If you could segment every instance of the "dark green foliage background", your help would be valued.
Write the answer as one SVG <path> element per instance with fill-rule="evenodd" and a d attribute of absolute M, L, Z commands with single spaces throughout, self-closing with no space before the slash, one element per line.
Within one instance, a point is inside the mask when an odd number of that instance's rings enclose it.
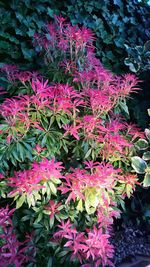
<path fill-rule="evenodd" d="M 34 0 L 12 0 L 8 1 L 2 0 L 0 3 L 0 48 L 0 56 L 1 62 L 27 64 L 32 67 L 37 68 L 35 64 L 36 62 L 36 52 L 34 48 L 32 42 L 35 31 L 40 33 L 46 22 L 50 21 L 51 17 L 52 17 L 53 13 L 57 13 L 57 10 L 62 8 L 61 1 L 56 1 L 42 0 L 38 1 Z"/>
<path fill-rule="evenodd" d="M 67 0 L 63 1 L 49 0 L 21 0 L 12 0 L 8 1 L 2 0 L 0 2 L 0 56 L 1 62 L 18 63 L 27 63 L 32 67 L 37 65 L 36 55 L 32 43 L 32 39 L 35 32 L 41 32 L 42 28 L 46 22 L 52 20 L 54 14 L 61 14 L 69 19 L 74 24 L 84 25 L 94 31 L 97 38 L 96 44 L 97 50 L 97 54 L 106 67 L 118 73 L 123 72 L 128 69 L 124 64 L 124 60 L 127 56 L 125 45 L 126 44 L 132 47 L 136 45 L 143 45 L 150 37 L 150 33 L 148 30 L 148 19 L 149 9 L 148 5 L 139 4 L 137 0 L 100 0 L 102 1 L 94 0 Z"/>

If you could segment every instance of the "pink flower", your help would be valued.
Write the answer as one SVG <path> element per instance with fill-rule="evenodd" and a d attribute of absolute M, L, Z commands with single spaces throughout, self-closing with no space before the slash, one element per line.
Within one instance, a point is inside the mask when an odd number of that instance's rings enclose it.
<path fill-rule="evenodd" d="M 10 99 L 6 99 L 0 106 L 1 108 L 0 112 L 3 117 L 14 116 L 16 116 L 26 109 L 26 101 L 23 96 L 22 98 L 21 95 L 19 98 L 15 97 Z"/>
<path fill-rule="evenodd" d="M 126 97 L 130 94 L 138 91 L 139 90 L 141 89 L 137 87 L 137 84 L 140 82 L 137 77 L 133 74 L 125 74 L 123 77 L 121 85 L 121 88 L 119 89 L 120 93 L 121 96 L 125 96 Z"/>
<path fill-rule="evenodd" d="M 132 194 L 133 190 L 135 190 L 135 187 L 137 184 L 140 185 L 140 182 L 138 182 L 138 178 L 136 174 L 128 173 L 124 174 L 123 173 L 120 177 L 119 182 L 124 183 L 127 187 L 129 184 L 131 192 Z"/>
<path fill-rule="evenodd" d="M 103 196 L 103 202 L 104 204 L 100 206 L 100 205 L 98 206 L 97 213 L 97 221 L 99 225 L 99 227 L 101 227 L 106 230 L 110 228 L 110 227 L 113 223 L 114 222 L 114 218 L 118 218 L 120 217 L 120 213 L 119 210 L 115 210 L 116 206 L 116 202 L 114 205 L 111 200 L 111 203 L 108 203 L 108 198 L 107 200 L 105 196 Z"/>
<path fill-rule="evenodd" d="M 42 147 L 38 144 L 35 146 L 35 150 L 39 153 L 38 154 L 42 151 Z"/>
<path fill-rule="evenodd" d="M 84 164 L 86 166 L 85 169 L 87 169 L 91 170 L 92 173 L 94 169 L 101 165 L 99 162 L 87 161 L 85 161 Z"/>

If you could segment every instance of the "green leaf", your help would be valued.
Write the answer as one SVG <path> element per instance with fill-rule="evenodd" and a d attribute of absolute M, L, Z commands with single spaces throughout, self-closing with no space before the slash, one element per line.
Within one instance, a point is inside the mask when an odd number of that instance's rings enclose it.
<path fill-rule="evenodd" d="M 52 18 L 54 17 L 54 10 L 48 7 L 47 11 L 48 15 Z"/>
<path fill-rule="evenodd" d="M 20 144 L 22 143 L 17 142 L 17 152 L 20 156 L 21 160 L 24 161 L 25 157 L 25 150 L 23 146 L 23 145 Z"/>
<path fill-rule="evenodd" d="M 131 196 L 131 194 L 133 191 L 132 185 L 128 184 L 126 186 L 126 192 L 129 199 Z"/>
<path fill-rule="evenodd" d="M 123 4 L 121 0 L 114 0 L 114 2 L 113 0 L 114 4 L 119 6 L 120 8 Z"/>
<path fill-rule="evenodd" d="M 125 100 L 124 100 L 119 102 L 119 106 L 121 109 L 129 119 L 129 112 L 128 107 Z"/>
<path fill-rule="evenodd" d="M 0 124 L 0 131 L 4 131 L 8 129 L 8 125 L 6 124 Z"/>
<path fill-rule="evenodd" d="M 41 214 L 40 212 L 37 218 L 34 222 L 34 223 L 38 223 L 42 220 L 43 216 L 42 212 Z"/>
<path fill-rule="evenodd" d="M 29 206 L 29 209 L 31 206 L 35 206 L 35 202 L 34 195 L 32 194 L 27 194 L 27 202 Z"/>
<path fill-rule="evenodd" d="M 50 218 L 49 221 L 50 228 L 51 230 L 54 224 L 54 217 Z"/>
<path fill-rule="evenodd" d="M 24 192 L 18 200 L 17 199 L 16 205 L 16 209 L 18 209 L 22 206 L 25 201 L 26 195 Z"/>
<path fill-rule="evenodd" d="M 49 186 L 51 190 L 51 191 L 55 196 L 57 192 L 56 186 L 51 182 L 49 182 Z"/>
<path fill-rule="evenodd" d="M 39 191 L 35 191 L 34 193 L 35 201 L 40 200 L 41 200 L 41 195 L 37 192 Z"/>
<path fill-rule="evenodd" d="M 15 159 L 20 162 L 21 162 L 20 158 L 17 156 L 19 156 L 16 148 L 17 148 L 16 145 L 12 151 L 12 154 Z"/>
<path fill-rule="evenodd" d="M 150 141 L 150 130 L 149 129 L 145 129 L 145 134 L 148 140 Z"/>
<path fill-rule="evenodd" d="M 51 177 L 51 181 L 55 184 L 60 184 L 61 182 L 61 180 L 57 178 L 53 177 Z"/>
<path fill-rule="evenodd" d="M 35 29 L 29 28 L 29 30 L 27 32 L 29 37 L 33 37 L 35 32 Z"/>
<path fill-rule="evenodd" d="M 135 145 L 139 150 L 143 150 L 147 149 L 149 145 L 147 141 L 144 139 L 139 139 L 135 144 Z"/>
<path fill-rule="evenodd" d="M 58 254 L 56 255 L 60 258 L 61 258 L 67 255 L 69 252 L 67 249 L 66 251 L 62 251 Z"/>
<path fill-rule="evenodd" d="M 145 218 L 146 217 L 150 217 L 150 206 L 149 206 L 144 213 Z"/>
<path fill-rule="evenodd" d="M 88 158 L 90 155 L 92 151 L 92 149 L 90 148 L 85 155 L 85 158 Z"/>
<path fill-rule="evenodd" d="M 53 263 L 52 257 L 50 257 L 47 264 L 47 267 L 52 267 L 52 261 Z"/>
<path fill-rule="evenodd" d="M 147 164 L 144 160 L 137 156 L 135 156 L 131 158 L 131 160 L 132 164 L 131 164 L 133 168 L 137 173 L 141 174 L 145 173 L 145 169 L 147 168 Z"/>
<path fill-rule="evenodd" d="M 77 210 L 82 212 L 83 210 L 83 203 L 82 199 L 80 199 L 76 208 L 77 208 Z"/>
<path fill-rule="evenodd" d="M 97 207 L 99 203 L 99 199 L 98 197 L 96 188 L 88 188 L 87 190 L 86 188 L 85 195 L 85 208 L 88 214 L 93 214 L 96 210 Z"/>
<path fill-rule="evenodd" d="M 149 187 L 150 185 L 150 173 L 146 173 L 144 177 L 143 183 L 143 187 Z"/>
<path fill-rule="evenodd" d="M 150 151 L 146 151 L 148 152 L 144 152 L 142 157 L 144 161 L 145 160 L 150 160 Z"/>

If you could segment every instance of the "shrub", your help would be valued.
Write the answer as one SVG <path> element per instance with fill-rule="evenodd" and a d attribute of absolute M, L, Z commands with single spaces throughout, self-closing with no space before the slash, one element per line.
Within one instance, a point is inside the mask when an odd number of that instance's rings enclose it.
<path fill-rule="evenodd" d="M 4 65 L 1 71 L 9 83 L 9 89 L 13 90 L 13 97 L 5 100 L 0 107 L 1 120 L 0 129 L 1 133 L 0 140 L 0 164 L 1 170 L 0 191 L 2 203 L 9 203 L 10 209 L 2 207 L 1 212 L 6 214 L 5 221 L 0 221 L 4 240 L 10 241 L 5 236 L 5 223 L 10 230 L 10 238 L 14 233 L 18 251 L 16 256 L 11 249 L 9 255 L 1 255 L 3 262 L 7 256 L 11 265 L 22 266 L 18 261 L 18 257 L 29 266 L 34 266 L 34 261 L 39 265 L 43 264 L 49 266 L 82 266 L 87 267 L 112 265 L 111 260 L 113 256 L 113 247 L 110 243 L 111 229 L 114 219 L 118 217 L 120 213 L 119 205 L 124 205 L 124 199 L 131 196 L 138 182 L 137 175 L 132 172 L 131 159 L 134 143 L 143 136 L 136 126 L 127 123 L 120 113 L 128 114 L 126 100 L 132 91 L 136 93 L 138 80 L 134 75 L 128 74 L 121 76 L 114 75 L 105 69 L 95 56 L 93 42 L 95 38 L 91 31 L 83 27 L 72 26 L 61 17 L 55 16 L 55 23 L 46 25 L 46 31 L 40 35 L 35 34 L 35 45 L 39 44 L 40 56 L 44 55 L 44 61 L 46 66 L 43 71 L 46 81 L 38 73 L 19 70 L 16 66 Z M 28 237 L 25 241 L 24 237 L 28 231 Z M 2 250 L 5 246 L 5 242 L 1 244 Z M 30 259 L 31 250 L 34 260 Z M 13 259 L 14 254 L 17 264 Z M 13 219 L 10 218 L 13 212 Z"/>

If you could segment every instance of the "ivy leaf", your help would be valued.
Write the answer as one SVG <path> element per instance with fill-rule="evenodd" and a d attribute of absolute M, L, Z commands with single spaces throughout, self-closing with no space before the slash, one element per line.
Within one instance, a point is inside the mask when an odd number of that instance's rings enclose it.
<path fill-rule="evenodd" d="M 145 129 L 145 134 L 148 140 L 150 141 L 150 130 L 149 129 Z"/>
<path fill-rule="evenodd" d="M 147 160 L 145 161 L 150 160 L 150 151 L 146 151 L 148 152 L 144 152 L 142 157 L 144 161 L 145 160 Z"/>
<path fill-rule="evenodd" d="M 29 37 L 33 37 L 35 32 L 35 29 L 29 28 L 29 31 L 28 29 L 27 33 Z"/>
<path fill-rule="evenodd" d="M 150 173 L 146 173 L 144 177 L 143 183 L 143 187 L 149 187 L 150 185 Z"/>
<path fill-rule="evenodd" d="M 47 12 L 47 13 L 52 19 L 54 16 L 54 10 L 48 7 Z"/>
<path fill-rule="evenodd" d="M 131 160 L 132 164 L 131 164 L 133 168 L 137 173 L 141 174 L 145 173 L 145 169 L 147 168 L 147 164 L 144 160 L 137 156 L 135 156 L 131 158 Z"/>
<path fill-rule="evenodd" d="M 119 6 L 120 8 L 122 5 L 122 1 L 120 0 L 114 0 L 114 2 L 113 0 L 114 4 Z"/>
<path fill-rule="evenodd" d="M 142 139 L 140 139 L 135 143 L 136 147 L 140 150 L 144 150 L 147 149 L 149 144 L 148 143 L 146 140 L 141 138 Z"/>

